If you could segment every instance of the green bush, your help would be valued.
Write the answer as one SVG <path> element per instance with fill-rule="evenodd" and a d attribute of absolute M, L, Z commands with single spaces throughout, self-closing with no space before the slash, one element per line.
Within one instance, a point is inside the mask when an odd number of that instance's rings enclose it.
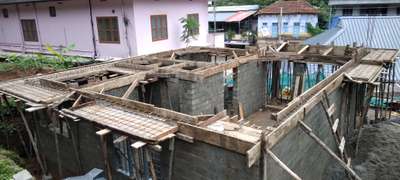
<path fill-rule="evenodd" d="M 12 179 L 12 176 L 18 172 L 22 170 L 24 170 L 19 166 L 23 164 L 23 160 L 16 154 L 13 152 L 0 148 L 0 180 L 8 180 Z"/>
<path fill-rule="evenodd" d="M 311 24 L 309 23 L 306 24 L 307 31 L 310 35 L 314 36 L 319 34 L 323 32 L 324 30 L 318 27 L 319 26 L 315 27 Z"/>
<path fill-rule="evenodd" d="M 73 67 L 75 63 L 81 62 L 86 59 L 76 56 L 65 56 L 65 52 L 66 53 L 74 48 L 74 44 L 67 47 L 63 48 L 59 51 L 54 50 L 50 45 L 46 45 L 46 49 L 52 55 L 48 56 L 42 54 L 26 55 L 21 55 L 13 54 L 7 55 L 3 58 L 5 59 L 5 63 L 0 63 L 0 72 L 4 72 L 12 70 L 17 69 L 25 71 L 39 69 L 51 69 L 58 70 L 67 69 Z"/>

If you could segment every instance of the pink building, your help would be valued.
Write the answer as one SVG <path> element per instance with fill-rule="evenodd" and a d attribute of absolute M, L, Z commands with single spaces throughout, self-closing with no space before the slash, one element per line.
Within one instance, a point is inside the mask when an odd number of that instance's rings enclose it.
<path fill-rule="evenodd" d="M 197 38 L 190 43 L 191 46 L 207 46 L 208 24 L 208 5 L 207 0 L 63 0 L 57 1 L 51 0 L 0 0 L 0 49 L 4 51 L 29 52 L 36 52 L 47 53 L 46 45 L 50 45 L 57 49 L 74 43 L 75 47 L 69 54 L 100 58 L 133 56 L 180 48 L 187 46 L 179 39 L 183 28 L 179 20 L 183 17 L 197 18 L 200 25 Z"/>

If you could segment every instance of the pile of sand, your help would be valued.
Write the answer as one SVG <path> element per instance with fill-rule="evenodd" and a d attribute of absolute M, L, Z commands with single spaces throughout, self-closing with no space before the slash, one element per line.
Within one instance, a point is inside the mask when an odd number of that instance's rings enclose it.
<path fill-rule="evenodd" d="M 377 124 L 366 126 L 361 131 L 358 147 L 355 153 L 357 153 L 355 159 L 352 160 L 352 167 L 363 180 L 400 180 L 400 126 L 399 122 L 383 122 Z M 349 179 L 342 167 L 335 163 L 328 167 L 325 176 L 327 180 L 338 180 Z"/>
<path fill-rule="evenodd" d="M 360 177 L 364 180 L 395 180 L 400 179 L 400 124 L 393 122 L 385 122 L 377 124 L 364 127 L 361 133 L 358 150 L 356 157 L 353 161 L 353 167 Z"/>

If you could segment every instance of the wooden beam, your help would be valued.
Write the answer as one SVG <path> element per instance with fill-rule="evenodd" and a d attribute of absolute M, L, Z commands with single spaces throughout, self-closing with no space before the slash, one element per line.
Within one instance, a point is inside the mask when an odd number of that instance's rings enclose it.
<path fill-rule="evenodd" d="M 339 123 L 339 119 L 336 119 L 332 127 L 333 132 L 336 133 L 338 128 Z"/>
<path fill-rule="evenodd" d="M 299 51 L 296 53 L 299 55 L 306 51 L 306 50 L 311 46 L 307 45 L 305 46 Z"/>
<path fill-rule="evenodd" d="M 152 158 L 152 157 L 147 149 L 145 149 L 145 156 L 150 167 L 148 168 L 150 168 L 150 172 L 151 174 L 152 180 L 157 180 L 157 177 L 154 165 Z"/>
<path fill-rule="evenodd" d="M 111 180 L 112 180 L 112 170 L 111 165 L 109 161 L 108 154 L 107 141 L 105 137 L 105 136 L 111 132 L 111 130 L 107 129 L 102 129 L 104 130 L 97 131 L 96 134 L 100 136 L 100 138 L 102 153 L 103 159 L 107 174 L 108 179 Z"/>
<path fill-rule="evenodd" d="M 128 137 L 123 135 L 121 136 L 120 136 L 112 142 L 115 144 L 120 143 L 126 140 L 127 138 Z"/>
<path fill-rule="evenodd" d="M 103 129 L 101 130 L 96 132 L 97 135 L 102 136 L 103 136 L 111 132 L 111 130 L 107 129 Z"/>
<path fill-rule="evenodd" d="M 232 50 L 232 53 L 235 59 L 238 59 L 239 58 L 235 51 L 236 50 Z"/>
<path fill-rule="evenodd" d="M 190 136 L 180 133 L 176 133 L 176 137 L 181 140 L 191 143 L 194 143 L 194 138 Z"/>
<path fill-rule="evenodd" d="M 334 115 L 334 114 L 336 110 L 336 108 L 335 104 L 333 104 L 328 108 L 327 112 L 330 118 L 331 117 Z"/>
<path fill-rule="evenodd" d="M 293 178 L 297 180 L 301 180 L 301 178 L 289 168 L 269 149 L 266 149 L 266 153 L 282 168 Z"/>
<path fill-rule="evenodd" d="M 219 120 L 227 116 L 226 111 L 225 109 L 224 111 L 222 111 L 218 113 L 210 118 L 204 121 L 199 122 L 198 125 L 198 126 L 203 127 L 205 127 L 213 123 L 214 123 Z"/>
<path fill-rule="evenodd" d="M 78 106 L 82 98 L 82 95 L 79 95 L 79 96 L 74 103 L 73 102 L 72 108 L 74 108 Z"/>
<path fill-rule="evenodd" d="M 141 148 L 146 145 L 146 143 L 141 141 L 138 141 L 134 143 L 131 145 L 132 148 L 137 149 Z"/>
<path fill-rule="evenodd" d="M 30 112 L 32 112 L 44 109 L 47 107 L 45 106 L 35 106 L 37 107 L 32 107 L 25 109 L 25 111 Z"/>
<path fill-rule="evenodd" d="M 240 120 L 238 121 L 244 120 L 245 116 L 244 118 L 244 112 L 243 105 L 240 101 L 239 103 L 239 112 Z"/>
<path fill-rule="evenodd" d="M 332 52 L 334 48 L 332 47 L 330 48 L 325 51 L 323 51 L 325 52 L 321 55 L 326 56 Z"/>
<path fill-rule="evenodd" d="M 281 44 L 276 50 L 278 52 L 279 52 L 285 47 L 288 45 L 288 42 L 285 42 Z"/>
<path fill-rule="evenodd" d="M 133 91 L 139 83 L 140 82 L 136 79 L 137 80 L 134 80 L 125 93 L 122 97 L 122 99 L 127 99 L 129 96 Z"/>
<path fill-rule="evenodd" d="M 306 125 L 303 121 L 299 121 L 299 123 L 306 134 L 308 135 L 319 145 L 332 157 L 339 163 L 339 165 L 343 167 L 346 171 L 350 173 L 351 176 L 355 177 L 355 179 L 360 180 L 362 179 L 355 173 L 353 169 L 352 169 L 344 162 L 322 141 L 315 135 L 310 127 Z"/>
<path fill-rule="evenodd" d="M 168 176 L 168 180 L 172 180 L 173 166 L 174 159 L 175 155 L 175 138 L 171 138 L 169 144 L 170 155 L 169 158 L 169 163 Z"/>
<path fill-rule="evenodd" d="M 243 154 L 247 154 L 245 153 L 257 143 L 249 140 L 247 140 L 247 137 L 232 136 L 225 134 L 209 129 L 192 125 L 186 123 L 180 122 L 178 122 L 179 130 L 179 132 L 188 136 L 192 137 L 196 140 L 214 145 L 220 147 L 236 152 Z"/>
<path fill-rule="evenodd" d="M 261 155 L 261 142 L 259 142 L 250 149 L 246 152 L 247 159 L 248 161 L 248 165 L 249 169 L 256 161 L 260 159 Z"/>

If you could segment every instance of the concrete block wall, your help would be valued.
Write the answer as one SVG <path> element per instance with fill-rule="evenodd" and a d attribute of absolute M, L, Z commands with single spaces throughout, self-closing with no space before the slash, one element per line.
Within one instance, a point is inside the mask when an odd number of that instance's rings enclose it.
<path fill-rule="evenodd" d="M 266 94 L 266 77 L 265 64 L 260 62 L 250 62 L 246 64 L 241 64 L 238 68 L 237 82 L 235 85 L 235 92 L 234 98 L 238 103 L 242 103 L 244 111 L 245 116 L 248 116 L 262 108 L 265 102 Z"/>
<path fill-rule="evenodd" d="M 219 73 L 209 77 L 201 81 L 194 82 L 192 81 L 180 80 L 179 84 L 180 98 L 180 112 L 192 115 L 211 114 L 218 113 L 224 109 L 224 84 L 223 73 Z"/>
<path fill-rule="evenodd" d="M 247 160 L 246 156 L 218 147 L 197 141 L 190 143 L 176 139 L 175 146 L 175 155 L 173 173 L 173 179 L 176 180 L 246 180 L 244 179 L 253 180 L 259 180 L 261 176 L 259 169 L 260 169 L 259 164 L 255 164 L 250 168 L 247 167 Z"/>
<path fill-rule="evenodd" d="M 296 128 L 289 132 L 289 134 L 281 140 L 271 149 L 278 157 L 278 158 L 303 179 L 324 179 L 324 173 L 330 164 L 336 163 L 337 162 L 310 137 L 298 126 Z M 320 102 L 311 111 L 307 113 L 303 121 L 310 127 L 311 127 L 316 135 L 327 145 L 334 151 L 337 152 L 337 149 L 334 138 L 332 135 L 328 120 Z M 267 165 L 267 174 L 268 178 L 276 180 L 286 180 L 293 179 L 268 156 Z M 341 107 L 341 101 L 343 94 L 343 88 L 339 88 L 329 95 L 330 103 L 334 103 L 337 109 L 334 115 L 335 120 L 341 113 L 340 111 Z"/>
<path fill-rule="evenodd" d="M 71 131 L 73 133 L 76 140 L 77 147 L 82 167 L 82 173 L 79 172 L 78 164 L 75 156 L 71 133 L 69 137 L 57 134 L 60 152 L 60 160 L 62 168 L 63 177 L 80 176 L 95 168 L 103 169 L 106 177 L 106 172 L 103 159 L 100 138 L 96 133 L 100 129 L 93 123 L 82 120 L 78 122 L 74 122 L 70 121 Z M 55 177 L 59 177 L 58 170 L 56 147 L 55 143 L 54 132 L 47 127 L 40 125 L 40 121 L 45 122 L 45 121 L 49 122 L 49 118 L 44 111 L 38 111 L 31 122 L 33 122 L 32 128 L 36 133 L 38 137 L 38 145 L 39 151 L 47 166 L 49 172 Z M 108 147 L 108 155 L 112 170 L 113 179 L 130 179 L 127 176 L 117 171 L 115 167 L 116 157 L 113 146 L 111 134 L 106 138 Z"/>

